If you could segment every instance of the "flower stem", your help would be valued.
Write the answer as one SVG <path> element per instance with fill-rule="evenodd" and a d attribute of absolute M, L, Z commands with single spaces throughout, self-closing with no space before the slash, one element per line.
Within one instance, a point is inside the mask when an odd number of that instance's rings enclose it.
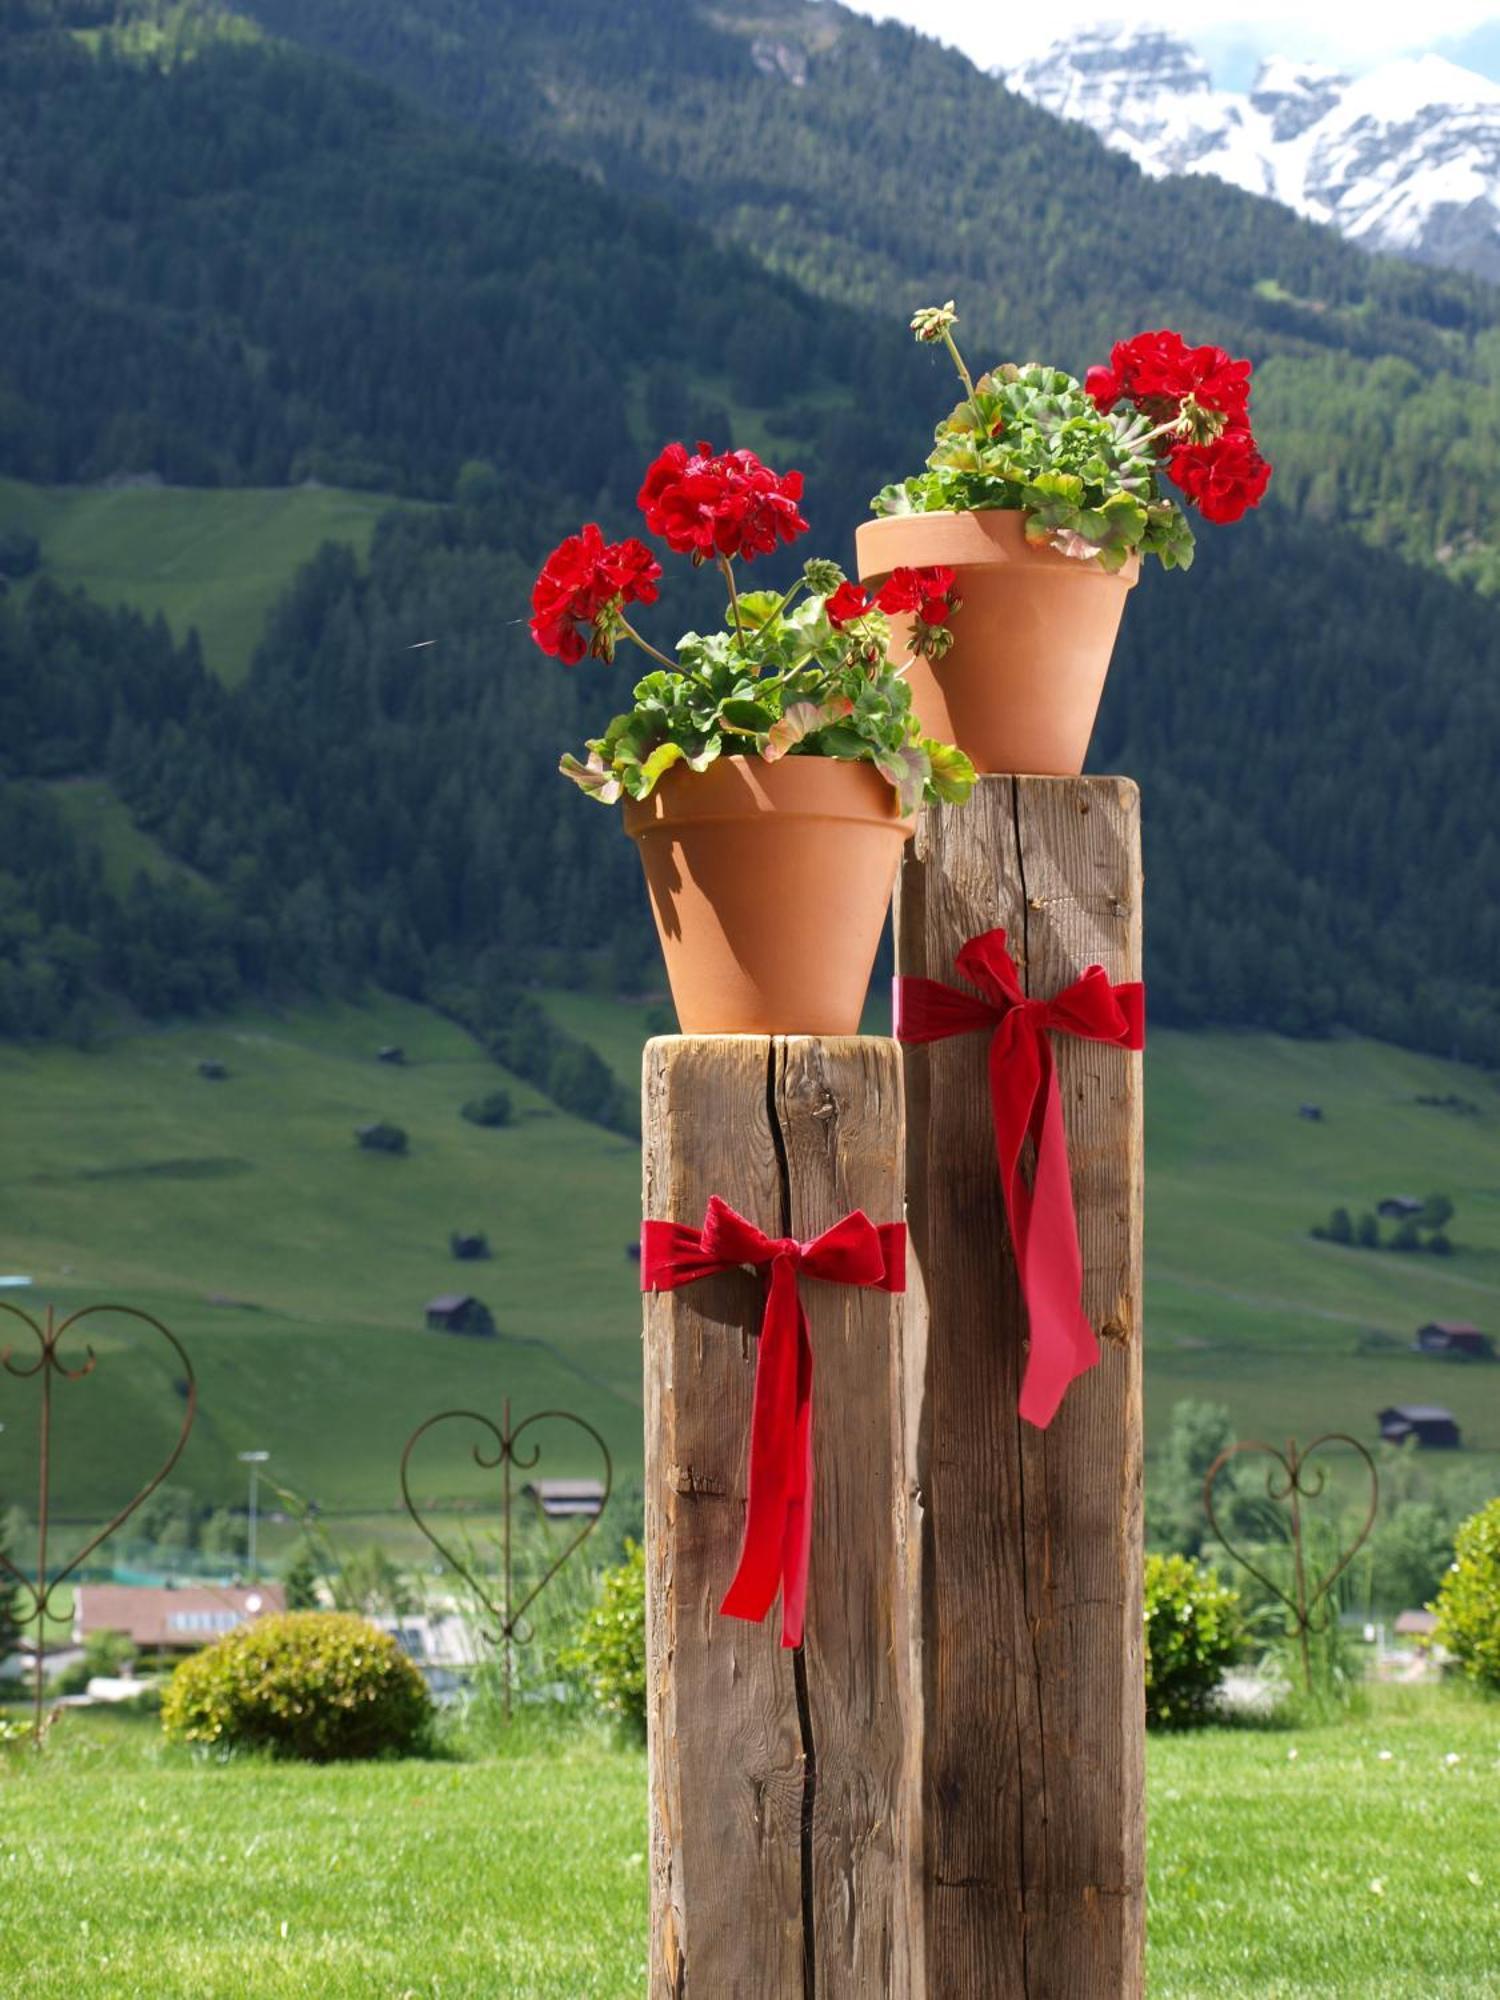
<path fill-rule="evenodd" d="M 746 656 L 747 652 L 744 630 L 741 619 L 738 595 L 733 573 L 732 559 L 722 554 L 717 558 L 728 588 L 730 604 L 741 655 Z"/>
<path fill-rule="evenodd" d="M 637 632 L 627 619 L 621 616 L 619 621 L 621 629 L 638 647 L 671 671 L 677 671 L 677 662 L 664 654 Z"/>
<path fill-rule="evenodd" d="M 965 388 L 967 398 L 978 422 L 980 433 L 984 433 L 985 425 L 984 414 L 978 405 L 975 385 L 950 330 L 945 328 L 942 336 Z"/>

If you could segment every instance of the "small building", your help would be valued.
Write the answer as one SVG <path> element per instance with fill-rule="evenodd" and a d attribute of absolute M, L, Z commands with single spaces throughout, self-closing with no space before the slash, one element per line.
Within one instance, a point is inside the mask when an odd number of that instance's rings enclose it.
<path fill-rule="evenodd" d="M 1424 1449 L 1458 1449 L 1462 1445 L 1459 1427 L 1451 1411 L 1440 1406 L 1404 1405 L 1390 1406 L 1378 1413 L 1382 1441 L 1399 1445 L 1413 1439 Z"/>
<path fill-rule="evenodd" d="M 129 1585 L 82 1583 L 75 1588 L 73 1640 L 80 1645 L 93 1633 L 108 1632 L 124 1634 L 138 1649 L 151 1652 L 198 1650 L 247 1622 L 285 1611 L 285 1592 L 280 1584 L 260 1583 L 249 1586 L 187 1585 L 157 1588 Z"/>
<path fill-rule="evenodd" d="M 401 1066 L 405 1064 L 406 1060 L 404 1048 L 399 1045 L 386 1045 L 377 1050 L 377 1060 L 382 1063 L 395 1066 Z"/>
<path fill-rule="evenodd" d="M 455 1232 L 450 1233 L 450 1248 L 453 1258 L 462 1261 L 486 1260 L 491 1256 L 487 1235 L 482 1232 Z"/>
<path fill-rule="evenodd" d="M 625 1254 L 628 1261 L 640 1263 L 642 1254 L 640 1238 L 636 1238 L 627 1243 L 625 1247 Z"/>
<path fill-rule="evenodd" d="M 1432 1322 L 1419 1327 L 1413 1345 L 1416 1351 L 1450 1358 L 1473 1360 L 1494 1360 L 1496 1356 L 1492 1337 L 1468 1322 Z"/>
<path fill-rule="evenodd" d="M 493 1336 L 497 1330 L 489 1308 L 472 1295 L 449 1294 L 428 1301 L 425 1311 L 426 1326 L 430 1330 L 479 1337 Z"/>
<path fill-rule="evenodd" d="M 1322 1122 L 1323 1118 L 1322 1106 L 1314 1103 L 1302 1103 L 1299 1107 L 1298 1117 L 1310 1122 Z"/>
<path fill-rule="evenodd" d="M 1399 1613 L 1394 1622 L 1394 1632 L 1399 1637 L 1409 1637 L 1419 1642 L 1430 1641 L 1436 1632 L 1437 1620 L 1433 1612 L 1423 1609 L 1409 1609 Z"/>
<path fill-rule="evenodd" d="M 601 1513 L 605 1497 L 605 1488 L 600 1481 L 592 1479 L 575 1479 L 546 1478 L 528 1482 L 523 1488 L 523 1493 L 535 1499 L 547 1519 L 594 1518 Z"/>
<path fill-rule="evenodd" d="M 205 1080 L 216 1081 L 227 1080 L 229 1073 L 226 1064 L 219 1060 L 208 1058 L 199 1061 L 197 1068 L 198 1075 Z"/>
<path fill-rule="evenodd" d="M 1392 1195 L 1381 1199 L 1377 1205 L 1377 1211 L 1380 1217 L 1387 1220 L 1406 1220 L 1419 1215 L 1427 1205 L 1422 1199 L 1408 1195 Z"/>

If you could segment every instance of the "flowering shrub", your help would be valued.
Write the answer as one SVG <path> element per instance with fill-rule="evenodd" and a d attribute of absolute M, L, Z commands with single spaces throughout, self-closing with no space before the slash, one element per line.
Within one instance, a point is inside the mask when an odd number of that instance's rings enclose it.
<path fill-rule="evenodd" d="M 1239 1594 L 1221 1583 L 1214 1571 L 1180 1554 L 1148 1554 L 1144 1567 L 1146 1716 L 1152 1727 L 1187 1727 L 1208 1719 L 1223 1672 L 1238 1656 L 1242 1635 Z"/>
<path fill-rule="evenodd" d="M 1142 333 L 1114 347 L 1109 365 L 1090 368 L 1082 385 L 1066 372 L 1034 363 L 999 366 L 974 381 L 952 335 L 958 318 L 950 304 L 918 311 L 911 323 L 919 341 L 946 345 L 965 389 L 964 399 L 938 426 L 925 471 L 874 496 L 877 515 L 1009 508 L 1025 513 L 1027 537 L 1114 572 L 1134 553 L 1157 556 L 1167 568 L 1190 566 L 1195 541 L 1181 507 L 1159 489 L 1163 475 L 1212 523 L 1233 522 L 1262 499 L 1272 472 L 1252 438 L 1248 413 L 1251 364 L 1210 345 L 1191 349 L 1175 331 Z"/>
<path fill-rule="evenodd" d="M 242 1626 L 175 1669 L 161 1706 L 164 1732 L 171 1740 L 227 1748 L 259 1748 L 316 1762 L 414 1752 L 423 1746 L 431 1718 L 430 1698 L 420 1673 L 394 1639 L 357 1615 L 309 1611 L 266 1617 Z"/>
<path fill-rule="evenodd" d="M 546 560 L 533 589 L 531 631 L 541 650 L 572 665 L 589 656 L 610 663 L 620 642 L 629 641 L 658 664 L 633 687 L 633 705 L 589 743 L 586 762 L 565 754 L 561 772 L 603 803 L 647 797 L 665 772 L 680 763 L 699 773 L 721 756 L 753 757 L 770 764 L 790 754 L 870 762 L 890 781 L 903 813 L 934 800 L 962 801 L 973 784 L 973 767 L 960 750 L 923 737 L 910 703 L 904 668 L 889 662 L 890 615 L 912 614 L 911 654 L 939 658 L 952 641 L 951 620 L 961 606 L 951 569 L 896 570 L 873 598 L 830 561 L 811 559 L 786 591 L 740 589 L 735 569 L 790 545 L 808 529 L 800 510 L 802 475 L 775 472 L 747 450 L 719 453 L 702 441 L 693 449 L 669 443 L 648 469 L 637 499 L 647 528 L 674 553 L 719 566 L 727 592 L 724 629 L 683 635 L 671 657 L 647 640 L 631 621 L 633 607 L 656 603 L 661 566 L 638 538 L 608 544 L 596 523 L 565 540 Z"/>
<path fill-rule="evenodd" d="M 1460 1526 L 1455 1541 L 1455 1560 L 1441 1582 L 1433 1608 L 1437 1616 L 1436 1638 L 1454 1654 L 1465 1674 L 1478 1683 L 1500 1692 L 1500 1498 L 1496 1498 Z"/>

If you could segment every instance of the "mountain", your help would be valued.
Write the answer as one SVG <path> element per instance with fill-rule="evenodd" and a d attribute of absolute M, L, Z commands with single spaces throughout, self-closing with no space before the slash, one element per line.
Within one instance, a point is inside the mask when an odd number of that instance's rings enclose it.
<path fill-rule="evenodd" d="M 245 676 L 229 687 L 194 639 L 91 604 L 41 569 L 0 600 L 0 1035 L 89 1037 L 123 1001 L 147 1017 L 211 1012 L 252 996 L 385 990 L 442 1005 L 557 1099 L 626 1122 L 579 1050 L 545 1033 L 524 982 L 641 988 L 661 977 L 635 856 L 615 819 L 558 781 L 554 760 L 624 700 L 628 668 L 545 663 L 525 636 L 527 588 L 549 543 L 583 518 L 630 532 L 639 471 L 665 436 L 741 441 L 809 474 L 810 548 L 845 556 L 871 489 L 916 461 L 952 388 L 903 325 L 912 304 L 960 290 L 975 360 L 1036 348 L 1080 365 L 1161 313 L 1256 354 L 1278 484 L 1260 517 L 1204 537 L 1192 577 L 1149 576 L 1134 595 L 1097 742 L 1098 765 L 1137 774 L 1146 793 L 1154 1018 L 1325 1033 L 1339 1026 L 1500 1062 L 1500 856 L 1488 798 L 1500 735 L 1500 636 L 1492 602 L 1455 575 L 1493 556 L 1500 299 L 1475 279 L 1378 259 L 1278 206 L 1199 176 L 1159 181 L 922 38 L 800 0 L 762 0 L 752 25 L 690 0 L 560 0 L 543 12 L 492 0 L 304 0 L 255 29 L 205 1 L 32 0 L 29 28 L 0 39 L 0 474 L 88 484 L 127 474 L 226 487 L 327 478 L 423 500 L 381 520 L 364 556 L 325 547 L 275 603 Z M 163 861 L 126 879 L 96 832 L 127 817 Z M 649 626 L 669 643 L 707 604 L 683 569 Z M 78 779 L 113 811 L 78 815 Z"/>
<path fill-rule="evenodd" d="M 1209 70 L 1188 42 L 1152 27 L 1106 27 L 1078 32 L 1002 75 L 1011 89 L 1058 117 L 1083 123 L 1154 176 L 1202 174 L 1274 199 L 1368 247 L 1500 280 L 1500 83 L 1432 54 L 1380 64 L 1357 78 L 1319 66 L 1274 57 L 1262 65 L 1248 96 L 1214 90 Z"/>

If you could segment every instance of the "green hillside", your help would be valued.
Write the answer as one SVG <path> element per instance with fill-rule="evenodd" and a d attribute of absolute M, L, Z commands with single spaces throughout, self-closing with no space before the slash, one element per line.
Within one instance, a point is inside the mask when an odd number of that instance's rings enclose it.
<path fill-rule="evenodd" d="M 272 606 L 324 541 L 346 544 L 364 561 L 376 519 L 393 504 L 385 495 L 311 485 L 268 489 L 203 489 L 146 483 L 99 487 L 43 487 L 0 477 L 0 531 L 21 528 L 38 538 L 45 572 L 64 587 L 81 587 L 103 604 L 124 604 L 149 616 L 161 614 L 179 640 L 196 628 L 207 664 L 227 682 L 242 678 Z"/>
<path fill-rule="evenodd" d="M 520 1411 L 564 1403 L 602 1429 L 625 1469 L 639 1466 L 641 1401 L 635 1267 L 623 1253 L 638 1229 L 638 1162 L 633 1144 L 573 1119 L 489 1061 L 464 1033 L 425 1009 L 385 1001 L 118 1038 L 104 1054 L 0 1048 L 0 1088 L 6 1108 L 0 1145 L 0 1269 L 36 1279 L 35 1296 L 67 1308 L 102 1300 L 127 1302 L 163 1316 L 189 1348 L 200 1378 L 202 1414 L 178 1477 L 207 1499 L 238 1500 L 244 1487 L 236 1450 L 270 1448 L 273 1475 L 328 1507 L 376 1509 L 394 1504 L 400 1445 L 421 1417 L 456 1404 L 494 1412 L 508 1392 Z M 112 1372 L 107 1337 L 98 1380 L 59 1397 L 61 1421 L 73 1427 L 60 1461 L 67 1512 L 98 1510 L 165 1440 L 176 1420 L 172 1365 L 148 1341 L 140 1374 Z M 425 1330 L 425 1300 L 450 1290 L 472 1290 L 490 1305 L 502 1337 L 487 1342 Z M 27 1491 L 25 1390 L 0 1375 L 9 1498 Z M 500 1084 L 512 1093 L 514 1124 L 488 1131 L 459 1118 L 462 1101 Z M 383 1118 L 409 1132 L 405 1159 L 357 1149 L 354 1127 Z M 460 1265 L 448 1254 L 451 1229 L 486 1231 L 493 1260 Z M 474 1493 L 479 1478 L 460 1450 L 434 1468 L 436 1488 Z M 221 1060 L 230 1075 L 217 1083 L 198 1074 L 199 1060 Z M 379 1064 L 378 1046 L 402 1044 L 407 1066 Z M 565 1448 L 558 1468 L 588 1470 L 576 1446 Z"/>
<path fill-rule="evenodd" d="M 446 1407 L 574 1407 L 604 1431 L 624 1478 L 640 1473 L 641 1419 L 636 1268 L 624 1253 L 638 1226 L 639 1160 L 633 1144 L 569 1117 L 485 1059 L 466 1034 L 427 1010 L 390 1000 L 121 1036 L 102 1053 L 1 1048 L 0 1271 L 33 1278 L 33 1298 L 68 1306 L 119 1300 L 161 1314 L 190 1348 L 202 1386 L 202 1415 L 178 1477 L 207 1500 L 238 1503 L 244 1488 L 237 1450 L 268 1448 L 273 1475 L 334 1511 L 392 1507 L 401 1443 L 420 1418 Z M 1148 1436 L 1160 1439 L 1177 1396 L 1223 1398 L 1244 1435 L 1284 1436 L 1340 1427 L 1371 1439 L 1374 1411 L 1393 1399 L 1451 1402 L 1465 1426 L 1464 1466 L 1500 1468 L 1500 1369 L 1420 1360 L 1405 1345 L 1428 1317 L 1465 1317 L 1500 1332 L 1500 1095 L 1485 1076 L 1368 1042 L 1297 1044 L 1266 1037 L 1157 1033 L 1148 1056 Z M 178 1413 L 171 1362 L 146 1344 L 138 1371 L 112 1369 L 118 1330 L 103 1337 L 98 1380 L 60 1394 L 62 1511 L 95 1513 L 163 1447 Z M 1357 1208 L 1407 1189 L 1448 1191 L 1457 1205 L 1452 1258 L 1362 1253 L 1312 1241 L 1307 1228 L 1340 1201 Z M 647 1010 L 566 993 L 549 1002 L 571 1032 L 587 1035 L 633 1086 Z M 426 1299 L 470 1288 L 493 1308 L 502 1338 L 479 1342 L 424 1329 Z M 9 1498 L 24 1498 L 31 1478 L 27 1390 L 0 1375 Z M 460 1120 L 460 1102 L 502 1080 L 513 1094 L 516 1122 L 493 1132 Z M 430 1463 L 430 1490 L 460 1496 L 480 1490 L 461 1446 Z M 407 1158 L 360 1152 L 353 1129 L 381 1117 L 409 1131 Z M 450 1229 L 485 1229 L 494 1260 L 459 1265 L 447 1251 Z M 1415 1098 L 1455 1094 L 1478 1104 L 1470 1114 L 1421 1106 Z M 555 1469 L 587 1471 L 587 1452 L 560 1440 Z M 378 1045 L 402 1044 L 407 1066 L 378 1064 Z M 198 1074 L 204 1057 L 227 1065 L 222 1083 Z M 1324 1107 L 1320 1125 L 1296 1116 L 1310 1097 Z"/>

